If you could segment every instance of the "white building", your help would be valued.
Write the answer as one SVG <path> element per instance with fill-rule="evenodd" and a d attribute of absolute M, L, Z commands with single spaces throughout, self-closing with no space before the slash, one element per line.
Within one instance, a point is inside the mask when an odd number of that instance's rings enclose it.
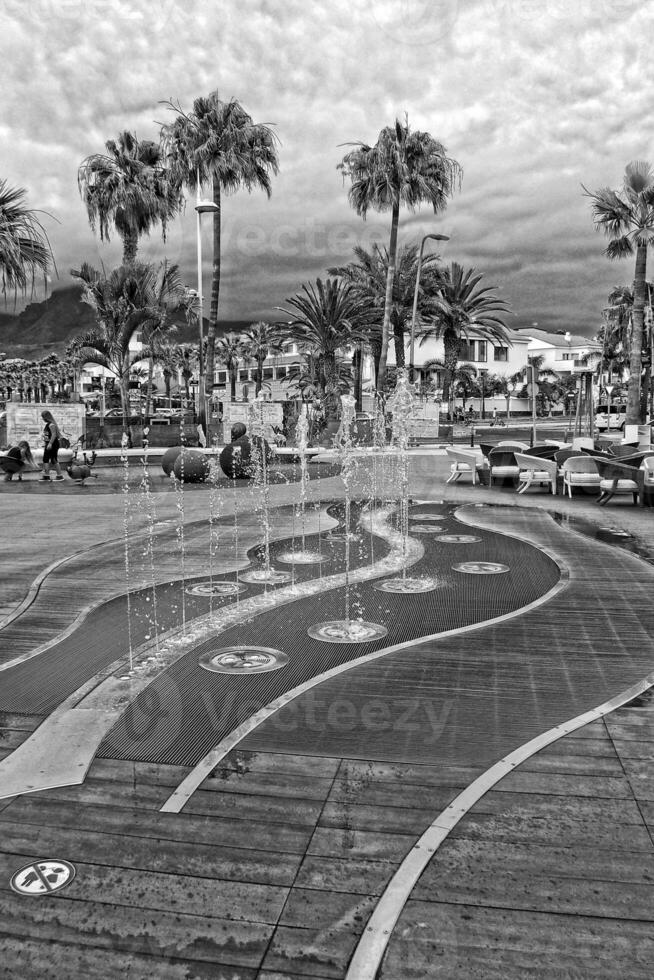
<path fill-rule="evenodd" d="M 596 363 L 591 355 L 601 355 L 602 347 L 597 341 L 569 332 L 559 332 L 555 333 L 533 328 L 521 332 L 529 340 L 528 353 L 530 357 L 543 356 L 543 362 L 541 370 L 552 370 L 559 374 L 570 373 L 582 367 L 592 369 Z"/>

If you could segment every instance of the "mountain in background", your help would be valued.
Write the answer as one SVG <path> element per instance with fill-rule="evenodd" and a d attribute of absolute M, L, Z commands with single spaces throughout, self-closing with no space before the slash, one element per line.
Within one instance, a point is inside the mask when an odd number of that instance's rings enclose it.
<path fill-rule="evenodd" d="M 63 358 L 68 343 L 75 337 L 97 327 L 92 307 L 81 301 L 82 287 L 76 284 L 55 290 L 45 301 L 29 304 L 18 316 L 0 312 L 0 351 L 10 358 L 23 358 L 30 361 L 39 360 L 53 353 Z M 197 330 L 187 324 L 184 315 L 172 318 L 177 328 L 172 337 L 177 344 L 197 342 Z M 239 332 L 246 330 L 252 321 L 222 321 L 218 327 L 219 335 L 232 331 Z M 206 337 L 208 325 L 205 317 L 204 324 Z"/>

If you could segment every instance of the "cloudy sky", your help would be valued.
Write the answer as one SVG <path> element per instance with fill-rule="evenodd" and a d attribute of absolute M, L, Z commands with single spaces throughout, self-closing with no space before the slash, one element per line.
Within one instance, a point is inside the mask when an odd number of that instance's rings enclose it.
<path fill-rule="evenodd" d="M 581 187 L 619 186 L 627 161 L 654 158 L 654 79 L 648 56 L 654 29 L 654 0 L 547 0 L 331 0 L 327 2 L 260 0 L 2 0 L 0 7 L 0 73 L 3 95 L 0 117 L 1 176 L 27 189 L 29 202 L 54 216 L 44 219 L 56 256 L 60 286 L 70 282 L 69 270 L 85 260 L 110 268 L 120 262 L 120 242 L 103 245 L 90 230 L 77 188 L 77 168 L 82 159 L 128 128 L 142 138 L 158 138 L 159 124 L 172 116 L 160 102 L 171 98 L 189 110 L 195 97 L 217 89 L 224 98 L 237 97 L 256 122 L 274 124 L 279 140 L 280 170 L 269 201 L 263 192 L 239 192 L 224 202 L 224 267 L 220 315 L 227 319 L 261 319 L 329 265 L 349 261 L 354 244 L 387 243 L 390 218 L 372 212 L 365 223 L 348 206 L 347 189 L 336 169 L 349 141 L 375 142 L 381 128 L 407 113 L 411 127 L 430 132 L 464 168 L 462 188 L 438 217 L 426 209 L 401 214 L 400 239 L 415 242 L 432 230 L 451 236 L 441 255 L 478 269 L 501 290 L 516 315 L 511 324 L 594 334 L 610 287 L 633 279 L 632 262 L 608 263 Z M 140 249 L 143 258 L 176 260 L 194 286 L 196 255 L 193 202 L 174 224 L 165 246 L 156 230 Z M 210 284 L 210 235 L 205 228 L 205 298 Z"/>

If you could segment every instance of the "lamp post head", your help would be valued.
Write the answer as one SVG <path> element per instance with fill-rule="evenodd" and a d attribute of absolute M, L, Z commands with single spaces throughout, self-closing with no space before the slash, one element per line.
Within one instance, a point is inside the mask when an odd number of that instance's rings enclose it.
<path fill-rule="evenodd" d="M 214 213 L 220 210 L 219 208 L 213 201 L 204 199 L 206 200 L 199 200 L 195 206 L 195 210 L 200 214 L 207 213 Z"/>

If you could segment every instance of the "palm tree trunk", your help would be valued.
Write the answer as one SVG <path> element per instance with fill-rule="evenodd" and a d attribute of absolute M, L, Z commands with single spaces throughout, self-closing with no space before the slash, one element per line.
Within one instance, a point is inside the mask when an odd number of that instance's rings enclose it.
<path fill-rule="evenodd" d="M 146 393 L 145 418 L 149 419 L 151 411 L 151 406 L 153 391 L 154 358 L 151 354 L 149 358 L 148 369 L 148 381 Z"/>
<path fill-rule="evenodd" d="M 204 391 L 211 394 L 214 378 L 214 357 L 217 327 L 220 288 L 221 266 L 221 188 L 218 179 L 214 178 L 212 183 L 213 201 L 217 208 L 213 215 L 213 254 L 211 294 L 205 363 L 205 378 Z M 209 419 L 207 419 L 207 434 L 208 444 L 210 444 Z M 231 401 L 235 400 L 235 394 Z"/>
<path fill-rule="evenodd" d="M 377 378 L 377 393 L 383 394 L 386 380 L 387 366 L 387 359 L 390 331 L 390 323 L 395 272 L 399 218 L 399 196 L 393 205 L 392 213 L 391 234 L 390 238 L 383 323 L 382 328 L 381 350 Z"/>
<path fill-rule="evenodd" d="M 126 232 L 123 238 L 123 257 L 122 261 L 124 266 L 132 266 L 135 264 L 136 260 L 138 245 L 138 236 L 134 233 L 130 234 Z"/>
<path fill-rule="evenodd" d="M 130 449 L 132 444 L 132 435 L 129 422 L 129 364 L 124 362 L 120 375 L 120 388 L 121 404 L 123 420 L 123 430 L 128 436 Z"/>
<path fill-rule="evenodd" d="M 355 407 L 357 412 L 362 412 L 363 380 L 363 344 L 358 344 L 354 352 L 353 358 L 354 386 Z"/>
<path fill-rule="evenodd" d="M 644 320 L 644 309 L 646 302 L 646 278 L 647 244 L 638 244 L 636 254 L 636 262 L 634 284 L 634 298 L 632 314 L 632 333 L 630 355 L 630 374 L 628 382 L 626 424 L 638 424 L 641 420 L 641 393 L 642 349 Z"/>
<path fill-rule="evenodd" d="M 403 368 L 405 365 L 405 336 L 404 325 L 401 321 L 394 324 L 394 344 L 396 364 L 398 368 Z"/>
<path fill-rule="evenodd" d="M 450 390 L 458 362 L 461 343 L 460 338 L 455 338 L 449 339 L 445 336 L 444 341 L 444 364 L 443 387 L 443 395 L 442 400 L 447 406 L 448 416 L 451 412 L 450 400 L 451 402 Z"/>

